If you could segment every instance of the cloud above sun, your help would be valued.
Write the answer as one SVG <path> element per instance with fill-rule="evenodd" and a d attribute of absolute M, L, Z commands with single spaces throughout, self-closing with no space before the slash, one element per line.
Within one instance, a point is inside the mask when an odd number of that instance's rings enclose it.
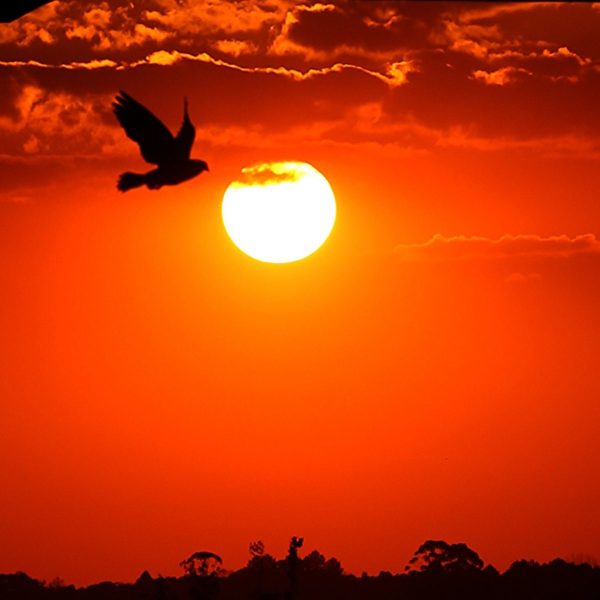
<path fill-rule="evenodd" d="M 383 117 L 394 123 L 418 122 L 425 127 L 469 129 L 471 137 L 496 138 L 493 115 L 501 106 L 507 117 L 502 124 L 504 133 L 525 140 L 540 136 L 542 124 L 531 121 L 525 129 L 514 119 L 524 98 L 544 105 L 543 118 L 563 112 L 566 104 L 597 85 L 600 78 L 598 49 L 585 34 L 594 24 L 600 27 L 600 12 L 588 5 L 566 6 L 550 4 L 496 5 L 477 9 L 462 5 L 378 2 L 362 3 L 346 2 L 302 4 L 280 1 L 222 3 L 208 0 L 201 2 L 152 0 L 141 5 L 112 0 L 94 3 L 53 2 L 21 20 L 0 27 L 1 69 L 6 80 L 27 79 L 50 89 L 58 86 L 39 74 L 45 68 L 98 71 L 90 86 L 106 87 L 104 70 L 131 70 L 142 65 L 173 66 L 180 62 L 193 63 L 198 77 L 205 77 L 209 66 L 218 68 L 219 81 L 236 80 L 235 71 L 271 75 L 260 82 L 268 89 L 278 77 L 288 77 L 298 83 L 315 78 L 323 80 L 310 89 L 296 91 L 304 96 L 309 109 L 329 93 L 345 94 L 349 105 L 380 100 L 385 106 Z M 362 88 L 361 81 L 370 78 L 383 84 L 382 88 L 364 83 L 371 94 L 348 94 L 343 82 L 347 73 L 354 89 Z M 543 18 L 537 28 L 523 27 L 522 13 Z M 577 122 L 563 125 L 564 130 L 583 134 Z M 429 104 L 442 99 L 446 110 L 431 111 Z M 61 87 L 75 87 L 65 77 Z M 559 23 L 562 28 L 559 40 L 554 33 Z M 598 128 L 597 118 L 585 124 Z M 488 107 L 474 112 L 471 106 Z M 580 27 L 588 23 L 583 36 Z"/>
<path fill-rule="evenodd" d="M 600 115 L 593 105 L 600 80 L 600 51 L 594 33 L 600 25 L 600 12 L 591 5 L 542 3 L 500 4 L 478 7 L 469 4 L 373 2 L 300 3 L 284 0 L 242 1 L 238 2 L 150 0 L 142 4 L 108 0 L 84 4 L 73 0 L 51 3 L 12 24 L 0 25 L 0 128 L 10 157 L 95 157 L 101 161 L 129 150 L 116 142 L 121 134 L 105 103 L 120 87 L 144 95 L 151 81 L 159 80 L 175 95 L 188 95 L 201 123 L 200 139 L 211 147 L 278 148 L 287 143 L 369 150 L 388 157 L 433 156 L 454 150 L 488 154 L 514 151 L 524 156 L 542 155 L 551 159 L 598 160 L 600 156 Z M 154 109 L 168 114 L 175 109 L 164 94 L 157 94 Z M 219 103 L 212 102 L 207 90 L 219 90 Z M 51 127 L 52 118 L 66 127 Z M 190 90 L 189 81 L 203 82 Z M 241 97 L 246 110 L 238 110 Z"/>

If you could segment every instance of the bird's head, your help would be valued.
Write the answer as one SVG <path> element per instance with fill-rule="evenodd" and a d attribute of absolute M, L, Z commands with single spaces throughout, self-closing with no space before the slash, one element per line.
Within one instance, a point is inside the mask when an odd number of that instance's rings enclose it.
<path fill-rule="evenodd" d="M 206 162 L 202 160 L 191 160 L 192 165 L 192 169 L 194 173 L 194 174 L 198 175 L 205 171 L 209 171 L 209 168 Z"/>

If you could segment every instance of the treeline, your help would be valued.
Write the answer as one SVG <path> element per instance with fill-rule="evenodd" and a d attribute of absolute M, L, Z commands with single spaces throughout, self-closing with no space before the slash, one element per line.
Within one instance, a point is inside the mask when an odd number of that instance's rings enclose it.
<path fill-rule="evenodd" d="M 153 577 L 146 571 L 132 584 L 105 582 L 78 589 L 59 580 L 48 583 L 35 580 L 23 573 L 0 575 L 0 599 L 5 600 L 305 600 L 587 600 L 600 600 L 600 568 L 593 559 L 578 563 L 557 559 L 545 564 L 527 560 L 516 561 L 502 574 L 491 565 L 485 565 L 477 553 L 464 544 L 450 544 L 443 541 L 429 540 L 419 547 L 401 574 L 382 572 L 377 576 L 345 574 L 339 560 L 325 557 L 316 550 L 300 557 L 303 538 L 292 537 L 286 558 L 278 560 L 266 552 L 261 541 L 249 545 L 251 557 L 245 568 L 229 572 L 224 569 L 221 557 L 211 552 L 196 552 L 179 564 L 185 573 L 180 577 Z"/>

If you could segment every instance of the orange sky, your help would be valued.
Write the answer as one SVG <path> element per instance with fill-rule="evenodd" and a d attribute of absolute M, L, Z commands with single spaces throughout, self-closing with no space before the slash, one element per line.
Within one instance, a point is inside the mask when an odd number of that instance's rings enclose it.
<path fill-rule="evenodd" d="M 178 562 L 197 549 L 220 553 L 229 569 L 244 565 L 249 541 L 263 539 L 267 550 L 281 557 L 292 534 L 339 560 L 349 572 L 400 571 L 419 544 L 429 538 L 464 541 L 501 570 L 517 557 L 543 560 L 583 553 L 600 556 L 599 360 L 597 351 L 600 253 L 598 192 L 600 181 L 600 11 L 596 5 L 356 2 L 303 4 L 281 0 L 227 2 L 176 0 L 55 2 L 12 24 L 0 26 L 0 472 L 0 572 L 23 570 L 33 576 L 82 584 L 105 579 L 132 581 L 142 572 L 178 574 Z M 336 194 L 339 217 L 331 237 L 318 253 L 293 265 L 267 265 L 246 257 L 233 246 L 220 223 L 222 193 L 244 165 L 277 160 L 306 160 L 327 176 Z M 178 187 L 117 193 L 116 175 L 146 166 L 111 114 L 111 98 L 123 88 L 177 129 L 186 94 L 198 133 L 193 155 L 209 162 L 211 172 Z"/>

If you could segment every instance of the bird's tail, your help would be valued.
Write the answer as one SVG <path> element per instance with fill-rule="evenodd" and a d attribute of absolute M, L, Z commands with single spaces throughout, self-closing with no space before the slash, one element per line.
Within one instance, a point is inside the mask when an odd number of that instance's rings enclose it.
<path fill-rule="evenodd" d="M 138 174 L 130 172 L 125 172 L 120 175 L 117 185 L 118 191 L 124 192 L 129 190 L 135 188 L 143 186 L 146 182 L 146 177 L 142 174 Z"/>

